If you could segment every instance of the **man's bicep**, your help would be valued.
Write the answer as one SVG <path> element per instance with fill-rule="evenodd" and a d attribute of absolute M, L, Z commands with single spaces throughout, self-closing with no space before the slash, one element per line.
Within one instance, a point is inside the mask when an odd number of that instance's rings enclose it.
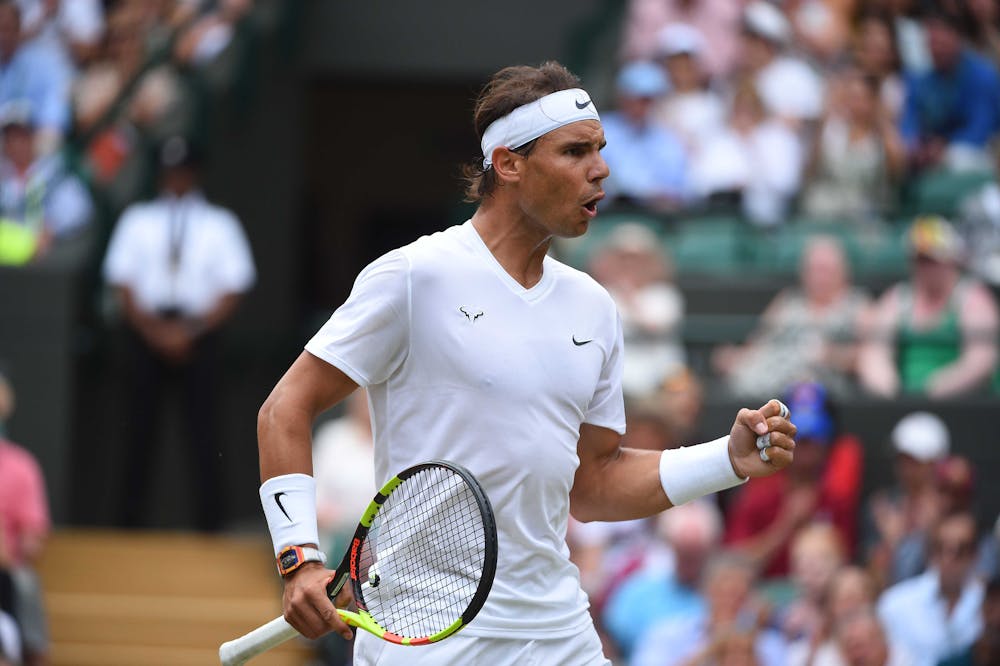
<path fill-rule="evenodd" d="M 311 414 L 316 415 L 340 402 L 358 388 L 358 384 L 339 368 L 307 351 L 303 351 L 286 373 L 279 383 L 277 388 L 288 393 L 295 403 L 303 405 Z"/>

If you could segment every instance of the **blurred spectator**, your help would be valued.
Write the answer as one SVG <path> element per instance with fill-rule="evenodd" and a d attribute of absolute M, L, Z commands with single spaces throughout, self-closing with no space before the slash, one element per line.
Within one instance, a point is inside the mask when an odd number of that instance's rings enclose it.
<path fill-rule="evenodd" d="M 37 153 L 42 154 L 52 151 L 57 147 L 70 124 L 69 94 L 72 72 L 61 60 L 58 55 L 42 43 L 23 43 L 21 37 L 21 11 L 15 0 L 0 0 L 0 105 L 12 101 L 28 100 L 34 112 L 38 130 L 35 147 Z"/>
<path fill-rule="evenodd" d="M 181 31 L 174 49 L 174 55 L 178 62 L 198 66 L 204 65 L 213 61 L 227 48 L 234 38 L 237 25 L 253 7 L 253 0 L 224 0 L 216 3 L 214 7 L 193 21 L 189 27 Z M 200 3 L 190 3 L 196 5 Z"/>
<path fill-rule="evenodd" d="M 662 28 L 672 23 L 685 23 L 692 26 L 704 36 L 706 44 L 704 66 L 710 77 L 722 79 L 730 75 L 738 58 L 741 0 L 629 0 L 625 21 L 623 43 L 623 55 L 626 60 L 652 58 L 656 52 L 658 35 Z"/>
<path fill-rule="evenodd" d="M 835 628 L 845 619 L 859 612 L 871 612 L 877 599 L 878 593 L 874 582 L 868 572 L 857 566 L 848 566 L 840 569 L 833 575 L 825 595 L 824 613 L 820 630 L 810 636 L 802 638 L 789 645 L 787 666 L 844 666 L 845 662 L 835 636 Z"/>
<path fill-rule="evenodd" d="M 778 620 L 781 631 L 789 641 L 812 640 L 823 633 L 828 602 L 827 596 L 836 573 L 848 562 L 842 537 L 830 523 L 817 522 L 806 525 L 795 536 L 790 546 L 791 579 L 797 594 L 786 607 L 780 610 Z"/>
<path fill-rule="evenodd" d="M 341 417 L 327 421 L 318 427 L 313 438 L 313 475 L 316 482 L 317 500 L 317 515 L 322 549 L 332 559 L 345 550 L 358 524 L 358 518 L 368 506 L 370 499 L 378 489 L 374 477 L 373 444 L 366 390 L 362 389 L 353 393 L 347 402 L 346 413 Z"/>
<path fill-rule="evenodd" d="M 181 137 L 172 137 L 160 148 L 161 196 L 156 200 L 133 205 L 126 210 L 113 231 L 104 263 L 104 277 L 115 290 L 127 327 L 129 363 L 127 385 L 129 414 L 121 523 L 127 526 L 140 526 L 148 520 L 146 501 L 157 432 L 156 425 L 165 387 L 172 380 L 180 382 L 187 425 L 193 487 L 198 509 L 197 527 L 206 530 L 218 530 L 224 517 L 220 444 L 216 433 L 219 329 L 232 317 L 242 296 L 255 281 L 255 270 L 250 248 L 240 223 L 230 211 L 208 203 L 198 188 L 200 157 L 192 146 Z"/>
<path fill-rule="evenodd" d="M 671 90 L 654 106 L 653 114 L 656 121 L 676 132 L 683 142 L 689 154 L 695 153 L 708 138 L 723 128 L 726 116 L 726 107 L 718 93 L 710 87 L 704 63 L 707 46 L 701 33 L 690 25 L 678 23 L 665 26 L 658 35 L 657 56 L 668 75 Z"/>
<path fill-rule="evenodd" d="M 879 97 L 882 107 L 894 124 L 898 121 L 905 100 L 905 88 L 900 72 L 901 66 L 892 21 L 883 13 L 870 12 L 862 16 L 856 30 L 853 51 L 853 62 L 864 76 L 873 78 L 878 83 Z"/>
<path fill-rule="evenodd" d="M 651 112 L 655 101 L 667 92 L 668 85 L 665 75 L 656 64 L 640 61 L 630 63 L 621 70 L 616 80 L 618 100 L 617 110 L 603 115 L 602 122 L 607 143 L 602 154 L 610 169 L 610 175 L 603 183 L 609 198 L 631 201 L 656 210 L 670 210 L 678 207 L 687 194 L 686 176 L 687 160 L 684 146 L 676 135 L 653 121 Z"/>
<path fill-rule="evenodd" d="M 964 45 L 956 18 L 938 8 L 923 19 L 932 60 L 932 69 L 925 73 L 908 73 L 906 81 L 906 100 L 901 123 L 901 130 L 913 163 L 918 168 L 931 168 L 941 166 L 952 169 L 989 169 L 992 163 L 987 152 L 987 144 L 998 128 L 1000 121 L 1000 79 L 993 65 Z"/>
<path fill-rule="evenodd" d="M 609 597 L 602 613 L 604 625 L 614 641 L 620 655 L 625 659 L 631 655 L 639 638 L 652 626 L 663 620 L 705 613 L 705 601 L 698 589 L 706 563 L 721 540 L 722 520 L 717 509 L 709 500 L 703 500 L 676 507 L 666 512 L 659 519 L 660 531 L 673 557 L 667 561 L 659 560 L 636 571 L 626 578 Z"/>
<path fill-rule="evenodd" d="M 981 614 L 983 625 L 983 630 L 978 640 L 967 650 L 954 657 L 942 661 L 939 666 L 995 666 L 1000 663 L 1000 579 L 994 578 L 989 581 L 985 588 Z"/>
<path fill-rule="evenodd" d="M 35 457 L 27 450 L 6 438 L 5 425 L 15 408 L 15 391 L 6 379 L 0 374 L 0 568 L 10 572 L 13 589 L 13 615 L 18 622 L 24 664 L 30 665 L 46 663 L 49 646 L 48 630 L 39 582 L 33 568 L 41 554 L 51 526 L 44 477 Z"/>
<path fill-rule="evenodd" d="M 94 210 L 89 192 L 78 179 L 65 169 L 61 155 L 51 154 L 36 159 L 34 149 L 35 127 L 31 109 L 27 102 L 9 102 L 0 108 L 0 132 L 2 136 L 2 155 L 0 159 L 0 264 L 20 264 L 43 257 L 55 243 L 79 232 L 89 221 Z"/>
<path fill-rule="evenodd" d="M 769 117 L 755 87 L 749 84 L 740 87 L 735 94 L 727 124 L 705 141 L 693 157 L 690 176 L 691 188 L 694 194 L 709 200 L 738 201 L 744 216 L 756 225 L 773 226 L 784 220 L 791 200 L 799 190 L 803 161 L 802 145 L 796 135 L 785 125 Z"/>
<path fill-rule="evenodd" d="M 699 431 L 700 420 L 704 401 L 704 390 L 701 382 L 696 374 L 686 367 L 680 367 L 668 375 L 655 399 L 660 412 L 666 423 L 668 444 L 665 448 L 674 448 L 706 440 Z"/>
<path fill-rule="evenodd" d="M 960 230 L 969 250 L 968 261 L 969 270 L 981 279 L 994 286 L 1000 286 L 1000 183 L 995 178 L 967 196 L 960 203 Z"/>
<path fill-rule="evenodd" d="M 934 482 L 935 464 L 946 458 L 950 449 L 950 434 L 944 422 L 936 415 L 926 412 L 914 412 L 901 419 L 892 430 L 891 439 L 895 454 L 894 468 L 895 484 L 894 488 L 877 490 L 868 500 L 866 520 L 866 549 L 870 568 L 885 584 L 893 584 L 922 573 L 925 563 L 925 534 L 939 514 Z"/>
<path fill-rule="evenodd" d="M 855 70 L 848 70 L 830 90 L 827 112 L 822 122 L 809 169 L 810 179 L 803 192 L 802 211 L 810 217 L 841 221 L 870 222 L 881 218 L 894 202 L 894 188 L 904 174 L 906 159 L 905 149 L 890 113 L 881 105 L 878 80 Z"/>
<path fill-rule="evenodd" d="M 648 228 L 636 223 L 618 224 L 591 261 L 591 274 L 609 291 L 617 306 L 621 317 L 626 349 L 622 383 L 626 396 L 636 398 L 648 397 L 654 393 L 669 373 L 683 366 L 684 354 L 679 335 L 684 309 L 683 297 L 672 281 L 671 267 L 656 235 Z"/>
<path fill-rule="evenodd" d="M 794 381 L 816 380 L 838 395 L 850 394 L 852 376 L 857 354 L 857 330 L 870 306 L 870 301 L 864 293 L 850 284 L 847 261 L 840 241 L 828 236 L 816 236 L 810 240 L 803 253 L 799 274 L 800 286 L 785 288 L 775 296 L 761 317 L 758 328 L 745 345 L 720 347 L 713 355 L 713 366 L 726 378 L 728 387 L 738 396 L 753 398 L 778 394 Z"/>
<path fill-rule="evenodd" d="M 867 608 L 855 612 L 840 620 L 835 629 L 838 647 L 843 658 L 842 665 L 847 666 L 914 666 L 918 663 L 902 648 L 889 643 L 885 630 L 876 613 Z M 818 662 L 814 666 L 821 666 Z"/>
<path fill-rule="evenodd" d="M 1000 59 L 1000 7 L 995 0 L 966 0 L 965 4 L 972 18 L 971 24 L 974 31 L 972 38 L 972 46 L 984 57 L 996 64 Z"/>
<path fill-rule="evenodd" d="M 725 542 L 750 557 L 767 577 L 786 576 L 789 572 L 789 546 L 803 526 L 815 521 L 831 523 L 837 531 L 848 553 L 852 555 L 855 546 L 862 471 L 862 446 L 853 435 L 839 432 L 831 401 L 825 389 L 819 384 L 805 383 L 791 387 L 785 401 L 798 428 L 795 464 L 786 469 L 783 474 L 752 480 L 738 490 L 728 509 Z"/>
<path fill-rule="evenodd" d="M 80 65 L 87 62 L 97 53 L 104 30 L 104 6 L 100 0 L 16 0 L 22 11 L 22 40 L 41 44 L 58 54 L 69 69 L 74 70 Z"/>
<path fill-rule="evenodd" d="M 850 36 L 852 13 L 856 0 L 788 0 L 782 4 L 791 21 L 796 43 L 802 47 L 810 60 L 824 66 L 832 64 L 842 55 Z"/>
<path fill-rule="evenodd" d="M 785 664 L 785 642 L 776 631 L 761 628 L 767 611 L 753 596 L 754 568 L 751 562 L 738 555 L 730 553 L 721 553 L 712 558 L 708 564 L 701 588 L 707 606 L 702 612 L 664 620 L 652 626 L 638 641 L 633 658 L 628 662 L 633 666 L 708 666 L 732 651 L 749 660 L 735 663 Z"/>
<path fill-rule="evenodd" d="M 123 205 L 138 187 L 143 175 L 141 168 L 145 157 L 141 150 L 147 142 L 156 143 L 171 135 L 185 132 L 189 121 L 190 105 L 185 104 L 185 93 L 176 74 L 167 64 L 148 67 L 155 23 L 147 13 L 158 7 L 157 3 L 126 2 L 116 5 L 109 15 L 104 44 L 98 57 L 83 72 L 75 84 L 73 93 L 76 124 L 81 132 L 98 132 L 88 147 L 87 160 L 95 181 L 104 187 L 113 186 L 112 200 Z M 126 103 L 116 106 L 121 95 L 127 95 Z M 114 115 L 106 124 L 108 114 Z"/>
<path fill-rule="evenodd" d="M 984 585 L 974 574 L 976 546 L 976 524 L 972 514 L 958 513 L 946 517 L 937 523 L 931 533 L 931 567 L 920 576 L 901 582 L 885 591 L 878 604 L 878 612 L 890 636 L 915 656 L 917 666 L 933 666 L 966 650 L 979 638 L 983 628 L 983 620 L 980 611 L 984 596 Z"/>
<path fill-rule="evenodd" d="M 923 25 L 919 19 L 926 3 L 921 0 L 872 0 L 864 5 L 875 12 L 880 12 L 891 18 L 894 36 L 902 66 L 906 72 L 923 73 L 931 68 L 931 58 Z"/>
<path fill-rule="evenodd" d="M 949 222 L 937 216 L 924 216 L 915 222 L 908 234 L 912 271 L 910 280 L 892 287 L 878 300 L 859 360 L 859 375 L 865 388 L 878 396 L 889 397 L 902 393 L 924 394 L 933 398 L 944 398 L 970 392 L 989 383 L 997 364 L 998 311 L 993 296 L 985 286 L 962 273 L 964 251 L 963 242 Z"/>
<path fill-rule="evenodd" d="M 793 38 L 792 26 L 780 7 L 763 0 L 754 0 L 746 5 L 743 11 L 743 38 L 740 64 L 744 74 L 754 82 L 765 109 L 775 117 L 789 124 L 794 129 L 800 129 L 803 122 L 818 119 L 822 113 L 824 92 L 822 79 L 803 61 L 791 55 L 788 50 Z"/>

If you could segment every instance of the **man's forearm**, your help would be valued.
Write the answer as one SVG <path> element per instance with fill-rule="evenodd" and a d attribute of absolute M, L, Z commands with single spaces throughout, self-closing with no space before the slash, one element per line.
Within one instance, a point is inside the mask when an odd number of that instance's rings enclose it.
<path fill-rule="evenodd" d="M 647 517 L 663 511 L 672 506 L 661 484 L 659 473 L 660 451 L 624 448 L 619 448 L 617 453 L 594 465 L 584 480 L 578 474 L 571 496 L 571 509 L 574 517 L 582 521 L 619 521 Z"/>

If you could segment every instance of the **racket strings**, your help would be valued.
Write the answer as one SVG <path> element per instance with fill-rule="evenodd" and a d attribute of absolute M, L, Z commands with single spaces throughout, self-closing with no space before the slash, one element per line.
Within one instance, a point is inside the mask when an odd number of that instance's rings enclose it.
<path fill-rule="evenodd" d="M 461 476 L 446 468 L 433 467 L 423 470 L 405 480 L 389 497 L 376 516 L 361 553 L 360 572 L 363 599 L 368 611 L 383 628 L 397 635 L 417 638 L 435 634 L 449 627 L 462 616 L 476 593 L 486 562 L 486 541 L 482 514 L 477 497 Z"/>

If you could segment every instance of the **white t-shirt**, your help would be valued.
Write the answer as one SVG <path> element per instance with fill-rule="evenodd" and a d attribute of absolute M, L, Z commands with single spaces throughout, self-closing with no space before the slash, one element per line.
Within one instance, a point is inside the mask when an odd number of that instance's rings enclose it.
<path fill-rule="evenodd" d="M 126 209 L 112 233 L 104 263 L 104 276 L 111 285 L 130 287 L 142 311 L 153 312 L 166 308 L 177 308 L 187 315 L 198 316 L 207 314 L 223 296 L 247 291 L 255 281 L 256 273 L 248 240 L 237 218 L 228 210 L 211 204 L 198 194 L 192 193 L 180 198 L 165 196 L 150 202 L 135 204 Z M 176 268 L 171 267 L 172 249 L 178 260 Z"/>
<path fill-rule="evenodd" d="M 541 281 L 527 290 L 503 270 L 469 221 L 386 254 L 361 272 L 348 299 L 305 347 L 310 353 L 332 364 L 369 390 L 375 446 L 375 474 L 378 485 L 408 466 L 434 458 L 449 459 L 468 468 L 482 482 L 497 515 L 500 559 L 489 601 L 464 633 L 478 636 L 554 637 L 576 633 L 591 622 L 577 569 L 570 563 L 565 539 L 569 512 L 569 494 L 579 462 L 577 451 L 580 424 L 587 423 L 624 433 L 625 419 L 622 390 L 622 333 L 617 313 L 609 294 L 591 278 L 546 256 Z"/>

